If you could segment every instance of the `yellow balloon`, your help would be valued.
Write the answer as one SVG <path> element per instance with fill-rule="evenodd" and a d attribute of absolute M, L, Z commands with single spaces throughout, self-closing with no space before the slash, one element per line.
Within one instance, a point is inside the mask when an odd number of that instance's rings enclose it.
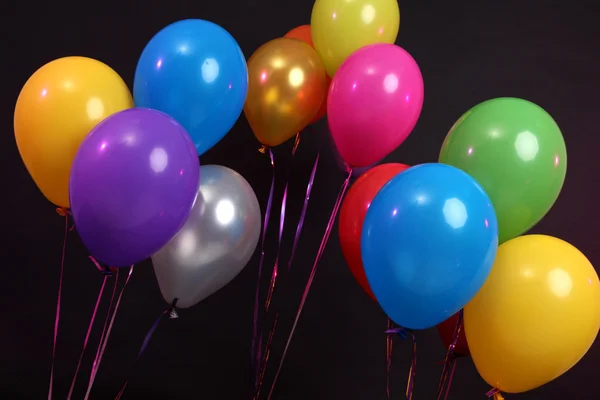
<path fill-rule="evenodd" d="M 96 60 L 83 57 L 65 57 L 53 61 L 38 69 L 27 81 L 19 94 L 14 113 L 14 128 L 17 145 L 26 168 L 41 191 L 51 202 L 60 207 L 69 208 L 68 184 L 71 165 L 80 144 L 92 128 L 106 117 L 116 112 L 133 107 L 132 96 L 127 86 L 120 76 L 108 66 Z"/>
<path fill-rule="evenodd" d="M 316 0 L 313 7 L 311 19 L 312 38 L 314 46 L 324 63 L 328 74 L 332 77 L 345 59 L 352 53 L 360 48 L 370 44 L 379 43 L 395 43 L 398 35 L 400 20 L 400 12 L 397 0 Z"/>
<path fill-rule="evenodd" d="M 256 137 L 264 146 L 271 147 L 279 145 L 295 135 L 308 125 L 319 110 L 327 94 L 328 84 L 324 67 L 317 53 L 311 46 L 300 40 L 291 38 L 279 38 L 270 41 L 260 47 L 248 61 L 249 88 L 244 108 L 246 117 Z"/>
<path fill-rule="evenodd" d="M 586 353 L 594 341 L 600 328 L 600 282 L 597 274 L 590 262 L 577 248 L 562 240 L 547 235 L 528 235 L 509 240 L 500 246 L 491 272 L 483 287 L 464 309 L 465 332 L 472 358 L 480 374 L 487 383 L 506 393 L 519 393 L 533 389 L 553 380 L 572 368 Z"/>

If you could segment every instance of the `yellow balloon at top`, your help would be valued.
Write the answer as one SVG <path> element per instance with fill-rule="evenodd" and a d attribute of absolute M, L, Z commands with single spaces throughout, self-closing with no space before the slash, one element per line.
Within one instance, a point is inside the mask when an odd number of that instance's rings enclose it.
<path fill-rule="evenodd" d="M 579 250 L 565 241 L 547 235 L 526 235 L 507 241 L 499 247 L 493 268 L 483 287 L 464 309 L 464 322 L 466 336 L 472 358 L 479 373 L 488 384 L 508 393 L 518 393 L 530 390 L 549 382 L 566 372 L 584 356 L 594 341 L 600 328 L 600 282 L 597 274 L 590 262 Z"/>
<path fill-rule="evenodd" d="M 18 97 L 14 114 L 14 127 L 17 146 L 28 171 L 41 191 L 51 202 L 60 207 L 69 208 L 69 196 L 68 185 L 71 166 L 80 144 L 94 126 L 111 114 L 133 107 L 133 99 L 127 86 L 120 76 L 108 66 L 96 60 L 83 57 L 66 57 L 52 61 L 36 71 L 25 84 Z"/>
<path fill-rule="evenodd" d="M 315 48 L 319 54 L 326 68 L 328 74 L 332 77 L 345 59 L 352 53 L 360 48 L 370 44 L 379 43 L 395 43 L 398 33 L 400 21 L 400 12 L 397 0 L 316 0 L 312 12 L 311 21 L 312 37 Z"/>

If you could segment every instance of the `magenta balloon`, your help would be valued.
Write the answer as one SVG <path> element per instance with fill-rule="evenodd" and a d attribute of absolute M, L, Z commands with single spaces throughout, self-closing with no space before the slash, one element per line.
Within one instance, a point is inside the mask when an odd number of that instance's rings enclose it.
<path fill-rule="evenodd" d="M 185 129 L 177 122 L 166 114 L 150 109 L 134 108 L 111 115 L 95 127 L 83 142 L 78 150 L 72 166 L 70 178 L 70 205 L 75 224 L 83 242 L 93 256 L 109 266 L 124 267 L 144 260 L 164 246 L 183 226 L 192 208 L 199 185 L 199 164 L 196 149 Z"/>
<path fill-rule="evenodd" d="M 419 68 L 412 56 L 403 49 L 395 45 L 380 43 L 366 46 L 351 54 L 343 63 L 334 76 L 329 90 L 327 109 L 329 127 L 339 153 L 346 163 L 353 167 L 365 167 L 378 162 L 394 150 L 406 139 L 413 129 L 421 113 L 424 95 L 423 79 Z"/>

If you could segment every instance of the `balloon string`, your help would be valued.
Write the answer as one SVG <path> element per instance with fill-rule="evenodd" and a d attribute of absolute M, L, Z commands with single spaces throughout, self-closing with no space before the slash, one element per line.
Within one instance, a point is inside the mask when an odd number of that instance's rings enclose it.
<path fill-rule="evenodd" d="M 254 305 L 253 320 L 253 326 L 251 350 L 251 366 L 255 375 L 255 386 L 257 383 L 259 372 L 259 366 L 261 355 L 261 350 L 262 344 L 259 345 L 258 318 L 259 320 L 259 303 L 260 285 L 265 253 L 265 241 L 272 205 L 275 182 L 275 173 L 274 158 L 271 149 L 268 149 L 268 152 L 272 169 L 272 179 L 265 214 L 262 230 L 261 241 L 261 254 L 259 262 Z M 265 152 L 264 147 L 260 152 Z"/>
<path fill-rule="evenodd" d="M 110 336 L 120 303 L 125 289 L 130 279 L 134 269 L 134 266 L 132 265 L 129 270 L 127 277 L 123 286 L 120 291 L 109 323 L 108 328 L 101 344 L 101 348 L 99 354 L 97 351 L 96 359 L 94 360 L 91 374 L 86 393 L 84 400 L 88 400 L 102 359 L 104 354 L 105 349 Z"/>
<path fill-rule="evenodd" d="M 287 197 L 289 182 L 289 169 L 288 172 L 288 177 L 285 184 L 281 206 L 279 226 L 278 243 L 277 245 L 276 256 L 272 274 L 267 297 L 265 304 L 265 313 L 268 313 L 276 283 L 278 272 L 278 266 L 280 255 L 281 244 L 285 222 L 286 208 Z M 291 159 L 293 161 L 297 149 L 300 142 L 300 132 L 296 136 L 295 142 L 292 150 Z"/>
<path fill-rule="evenodd" d="M 59 281 L 54 325 L 53 342 L 50 377 L 48 395 L 48 400 L 52 400 L 53 386 L 53 376 L 57 343 L 57 339 L 60 316 L 61 302 L 63 278 L 68 232 L 73 230 L 74 226 L 69 230 L 69 216 L 70 212 L 66 209 L 62 208 L 56 208 L 56 213 L 65 218 L 65 225 L 62 249 L 62 256 L 59 277 Z"/>
<path fill-rule="evenodd" d="M 458 314 L 457 322 L 456 323 L 452 341 L 447 351 L 445 359 L 441 377 L 438 386 L 437 395 L 436 399 L 440 400 L 444 391 L 445 384 L 448 386 L 445 397 L 446 398 L 450 389 L 452 378 L 451 370 L 453 371 L 454 367 L 453 365 L 455 362 L 455 348 L 457 344 L 462 327 L 463 321 L 463 310 L 461 309 Z"/>
<path fill-rule="evenodd" d="M 279 375 L 293 336 L 313 281 L 316 273 L 317 267 L 328 241 L 343 198 L 349 184 L 352 173 L 352 169 L 348 168 L 348 175 L 341 188 L 329 220 L 316 257 L 313 264 L 310 276 L 305 287 L 301 301 L 295 317 L 294 323 L 290 332 L 280 361 L 268 395 L 267 400 L 270 400 L 272 395 Z"/>
<path fill-rule="evenodd" d="M 415 333 L 411 331 L 401 327 L 392 329 L 388 329 L 385 333 L 389 335 L 392 334 L 397 334 L 402 340 L 406 339 L 407 335 L 410 335 L 413 343 L 413 347 L 411 364 L 409 372 L 405 394 L 406 400 L 412 400 L 415 382 L 416 373 L 417 351 L 417 346 Z"/>
<path fill-rule="evenodd" d="M 392 357 L 393 343 L 391 335 L 386 335 L 386 390 L 387 398 L 390 399 L 390 374 L 392 362 Z M 392 320 L 388 317 L 387 329 L 389 330 L 393 329 L 393 324 Z"/>
<path fill-rule="evenodd" d="M 495 388 L 494 388 L 489 391 L 486 394 L 487 397 L 492 398 L 492 396 L 494 400 L 504 400 L 504 398 L 501 394 L 499 389 Z"/>
<path fill-rule="evenodd" d="M 90 335 L 97 313 L 104 291 L 106 284 L 107 279 L 112 275 L 109 270 L 109 273 L 105 273 L 103 281 L 97 298 L 86 334 L 83 345 L 73 379 L 70 388 L 68 395 L 67 400 L 70 400 L 72 396 L 77 378 L 89 339 Z"/>
<path fill-rule="evenodd" d="M 288 263 L 288 271 L 290 271 L 302 230 L 311 193 L 318 166 L 320 155 L 318 152 L 307 185 L 305 199 L 300 215 L 299 221 L 297 226 L 291 253 Z M 255 398 L 258 398 L 263 381 L 270 353 L 273 338 L 276 328 L 278 319 L 279 311 L 277 311 L 268 338 L 260 367 L 260 371 L 257 389 Z"/>
<path fill-rule="evenodd" d="M 176 297 L 171 304 L 161 313 L 149 330 L 144 339 L 135 361 L 132 369 L 136 367 L 141 357 L 147 348 L 150 341 L 153 335 L 161 322 L 166 315 L 170 319 L 174 319 L 179 318 L 175 309 L 178 300 Z M 115 398 L 115 400 L 120 400 L 128 384 L 128 380 L 126 380 L 121 389 Z"/>

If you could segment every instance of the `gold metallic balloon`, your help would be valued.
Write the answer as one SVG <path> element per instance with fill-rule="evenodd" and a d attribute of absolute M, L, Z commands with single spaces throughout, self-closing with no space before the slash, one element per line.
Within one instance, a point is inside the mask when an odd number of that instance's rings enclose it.
<path fill-rule="evenodd" d="M 288 140 L 309 124 L 319 110 L 327 92 L 327 84 L 325 68 L 316 51 L 309 45 L 299 40 L 291 38 L 278 38 L 263 45 L 252 55 L 248 62 L 249 86 L 244 112 L 249 123 L 257 139 L 266 147 L 276 146 Z"/>

